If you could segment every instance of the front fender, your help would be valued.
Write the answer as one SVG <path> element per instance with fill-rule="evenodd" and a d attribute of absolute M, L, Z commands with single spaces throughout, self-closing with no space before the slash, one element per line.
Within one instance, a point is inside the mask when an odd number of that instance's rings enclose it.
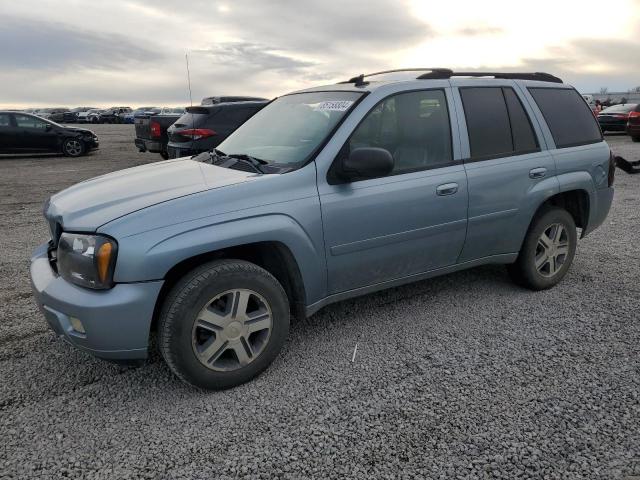
<path fill-rule="evenodd" d="M 296 261 L 303 279 L 308 299 L 311 303 L 321 298 L 326 291 L 326 271 L 322 247 L 315 244 L 303 226 L 290 216 L 282 214 L 265 214 L 230 220 L 220 219 L 214 223 L 185 226 L 181 224 L 149 231 L 123 238 L 119 242 L 119 249 L 114 281 L 119 282 L 135 282 L 162 279 L 173 266 L 191 257 L 223 249 L 257 242 L 276 241 L 288 247 Z"/>

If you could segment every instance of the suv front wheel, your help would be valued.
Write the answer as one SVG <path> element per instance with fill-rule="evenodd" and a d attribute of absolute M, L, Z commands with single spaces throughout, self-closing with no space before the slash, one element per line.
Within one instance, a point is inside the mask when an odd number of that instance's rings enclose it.
<path fill-rule="evenodd" d="M 285 342 L 289 328 L 289 304 L 286 294 L 278 281 L 268 272 L 255 264 L 238 260 L 219 260 L 204 265 L 187 274 L 172 289 L 163 305 L 159 320 L 159 347 L 162 355 L 172 371 L 185 382 L 204 389 L 223 389 L 239 385 L 255 377 L 268 367 L 278 354 Z"/>
<path fill-rule="evenodd" d="M 508 266 L 508 271 L 512 279 L 520 285 L 533 290 L 541 290 L 553 287 L 564 278 L 574 258 L 577 244 L 577 237 L 576 226 L 573 218 L 566 210 L 556 207 L 547 207 L 536 215 L 529 229 L 518 257 L 515 263 Z"/>

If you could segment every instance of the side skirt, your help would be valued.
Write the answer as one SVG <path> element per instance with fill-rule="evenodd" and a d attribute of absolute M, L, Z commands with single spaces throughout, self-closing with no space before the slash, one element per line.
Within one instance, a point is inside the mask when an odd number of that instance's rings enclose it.
<path fill-rule="evenodd" d="M 516 261 L 518 253 L 512 253 L 489 256 L 429 271 L 395 279 L 334 294 L 306 307 L 306 314 L 308 318 L 327 305 L 355 297 L 398 286 L 423 280 L 486 264 L 508 264 Z"/>

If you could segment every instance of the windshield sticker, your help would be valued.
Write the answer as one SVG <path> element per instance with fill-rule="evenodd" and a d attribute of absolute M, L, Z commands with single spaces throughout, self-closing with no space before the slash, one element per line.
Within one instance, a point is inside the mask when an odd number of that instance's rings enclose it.
<path fill-rule="evenodd" d="M 314 110 L 327 111 L 346 111 L 354 102 L 345 100 L 343 101 L 326 101 L 319 104 Z"/>

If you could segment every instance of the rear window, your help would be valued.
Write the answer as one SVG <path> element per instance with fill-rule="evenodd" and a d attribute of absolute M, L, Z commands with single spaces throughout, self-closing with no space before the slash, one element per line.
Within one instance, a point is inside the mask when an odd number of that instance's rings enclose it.
<path fill-rule="evenodd" d="M 540 109 L 551 132 L 557 148 L 564 148 L 598 142 L 602 141 L 602 134 L 593 113 L 579 93 L 572 89 L 546 88 L 535 88 L 529 87 L 529 91 Z"/>

